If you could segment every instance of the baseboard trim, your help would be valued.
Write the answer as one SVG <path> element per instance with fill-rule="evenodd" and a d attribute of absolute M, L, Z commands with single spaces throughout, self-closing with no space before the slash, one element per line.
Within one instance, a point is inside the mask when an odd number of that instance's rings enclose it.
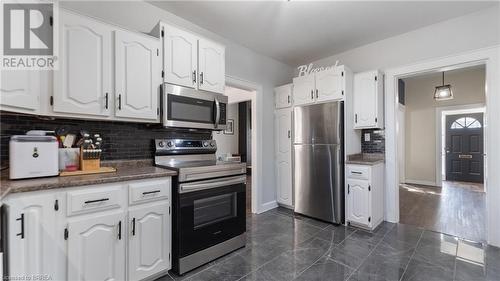
<path fill-rule="evenodd" d="M 262 204 L 261 205 L 258 212 L 257 213 L 259 214 L 267 211 L 278 207 L 278 204 L 276 200 L 272 200 L 274 201 L 267 202 Z"/>
<path fill-rule="evenodd" d="M 424 185 L 431 186 L 439 186 L 441 185 L 437 185 L 436 182 L 423 180 L 419 180 L 407 179 L 406 178 L 405 183 L 412 184 Z"/>

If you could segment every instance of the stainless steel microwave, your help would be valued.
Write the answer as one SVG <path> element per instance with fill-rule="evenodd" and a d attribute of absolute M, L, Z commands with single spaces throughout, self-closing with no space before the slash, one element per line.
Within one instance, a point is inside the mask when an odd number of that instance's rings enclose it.
<path fill-rule="evenodd" d="M 227 111 L 228 97 L 221 94 L 198 90 L 171 84 L 164 83 L 162 91 L 162 122 L 164 127 L 204 129 L 215 130 L 225 130 L 227 125 Z"/>

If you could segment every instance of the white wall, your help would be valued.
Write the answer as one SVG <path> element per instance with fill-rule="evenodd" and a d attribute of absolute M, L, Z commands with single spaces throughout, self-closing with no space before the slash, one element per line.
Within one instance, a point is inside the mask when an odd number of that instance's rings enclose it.
<path fill-rule="evenodd" d="M 441 185 L 435 182 L 438 171 L 436 160 L 436 107 L 441 107 L 474 104 L 485 104 L 485 68 L 482 66 L 469 69 L 465 69 L 450 71 L 445 74 L 445 80 L 446 84 L 451 84 L 455 99 L 443 101 L 434 101 L 433 96 L 435 86 L 441 85 L 442 80 L 441 73 L 426 74 L 404 79 L 406 88 L 405 91 L 406 95 L 405 134 L 405 177 L 407 182 L 419 182 L 436 185 Z"/>
<path fill-rule="evenodd" d="M 232 119 L 234 122 L 234 128 L 233 126 L 234 134 L 230 135 L 224 133 L 224 131 L 213 132 L 213 137 L 217 143 L 217 150 L 216 155 L 218 160 L 221 156 L 223 160 L 228 153 L 233 154 L 239 154 L 238 139 L 239 134 L 238 113 L 238 104 L 234 103 L 227 106 L 227 119 Z"/>
<path fill-rule="evenodd" d="M 374 69 L 385 69 L 390 67 L 407 65 L 411 63 L 449 55 L 500 44 L 500 7 L 497 6 L 466 15 L 422 28 L 403 34 L 366 45 L 332 56 L 312 62 L 316 66 L 327 66 L 334 65 L 336 60 L 348 66 L 355 72 L 359 72 Z"/>
<path fill-rule="evenodd" d="M 273 89 L 277 86 L 290 82 L 293 75 L 294 68 L 268 57 L 259 54 L 247 48 L 233 42 L 164 10 L 158 8 L 148 3 L 139 1 L 73 1 L 69 2 L 61 2 L 59 6 L 84 14 L 98 18 L 108 22 L 116 24 L 132 30 L 148 33 L 160 20 L 183 27 L 218 42 L 225 44 L 226 48 L 226 74 L 261 85 L 263 89 L 263 98 L 256 106 L 262 107 L 262 120 L 273 120 L 274 102 Z M 274 145 L 262 145 L 262 171 L 261 175 L 262 191 L 260 196 L 262 204 L 275 201 L 274 154 Z M 273 143 L 274 139 L 273 122 L 262 122 L 262 143 Z"/>

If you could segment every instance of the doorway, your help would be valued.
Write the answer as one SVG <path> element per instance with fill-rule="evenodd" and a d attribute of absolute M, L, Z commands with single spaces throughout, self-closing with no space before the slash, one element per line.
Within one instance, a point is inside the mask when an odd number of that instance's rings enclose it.
<path fill-rule="evenodd" d="M 247 214 L 252 213 L 260 213 L 264 209 L 259 199 L 261 192 L 260 173 L 261 162 L 260 147 L 258 143 L 261 130 L 258 122 L 259 120 L 257 101 L 259 96 L 262 92 L 262 88 L 257 84 L 236 78 L 227 76 L 225 93 L 228 97 L 229 110 L 233 109 L 227 120 L 231 119 L 231 126 L 225 131 L 213 135 L 216 140 L 219 138 L 231 138 L 232 151 L 222 151 L 217 155 L 219 159 L 225 160 L 229 157 L 234 160 L 238 159 L 247 164 L 247 175 L 246 208 Z"/>
<path fill-rule="evenodd" d="M 485 155 L 484 151 L 485 95 L 485 66 L 478 66 L 436 71 L 405 77 L 399 85 L 403 85 L 404 98 L 400 102 L 398 109 L 398 165 L 400 170 L 399 185 L 399 211 L 401 223 L 413 225 L 475 241 L 486 242 L 486 198 L 484 186 Z M 433 99 L 434 87 L 440 85 L 442 72 L 446 73 L 446 83 L 452 85 L 453 99 L 442 101 Z"/>

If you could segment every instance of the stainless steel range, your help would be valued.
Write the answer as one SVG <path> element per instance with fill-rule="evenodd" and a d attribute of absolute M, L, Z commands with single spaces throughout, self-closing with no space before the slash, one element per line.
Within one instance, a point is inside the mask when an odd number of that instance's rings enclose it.
<path fill-rule="evenodd" d="M 215 154 L 217 148 L 215 140 L 158 139 L 155 142 L 155 166 L 176 170 L 179 174 L 173 179 L 172 191 L 173 213 L 172 248 L 173 256 L 172 270 L 178 274 L 182 274 L 237 249 L 245 246 L 246 214 L 246 164 L 239 162 L 225 162 L 217 161 Z"/>

